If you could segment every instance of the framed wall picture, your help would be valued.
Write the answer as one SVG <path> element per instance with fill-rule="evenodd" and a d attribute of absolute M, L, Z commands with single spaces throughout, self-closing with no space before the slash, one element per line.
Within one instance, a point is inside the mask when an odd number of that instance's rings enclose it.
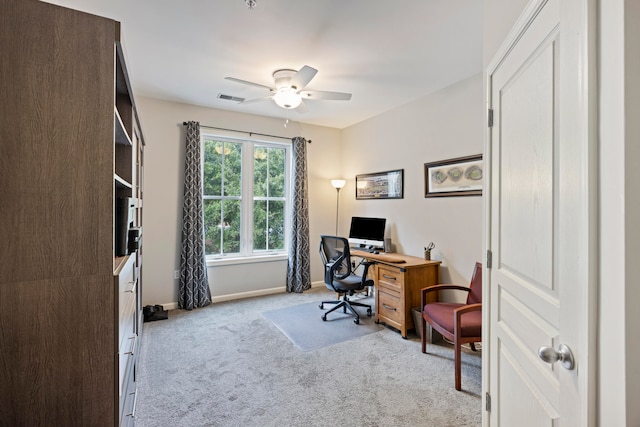
<path fill-rule="evenodd" d="M 377 199 L 399 199 L 403 198 L 403 187 L 404 169 L 394 170 L 384 172 L 356 175 L 356 200 Z"/>
<path fill-rule="evenodd" d="M 425 197 L 469 196 L 473 196 L 482 195 L 483 179 L 483 165 L 482 154 L 434 162 L 424 164 L 425 193 Z"/>

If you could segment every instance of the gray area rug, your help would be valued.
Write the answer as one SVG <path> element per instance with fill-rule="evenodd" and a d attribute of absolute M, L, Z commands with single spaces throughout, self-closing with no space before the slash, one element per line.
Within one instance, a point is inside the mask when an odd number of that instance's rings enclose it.
<path fill-rule="evenodd" d="M 319 308 L 320 301 L 266 311 L 262 314 L 269 320 L 302 351 L 308 351 L 315 350 L 360 337 L 380 331 L 383 327 L 374 323 L 373 318 L 366 315 L 366 308 L 357 307 L 355 308 L 360 316 L 360 324 L 353 323 L 354 317 L 348 313 L 346 314 L 340 309 L 328 314 L 326 322 L 321 319 L 322 314 L 332 308 L 333 304 L 324 304 L 324 310 Z M 375 302 L 374 298 L 365 298 L 357 301 L 374 306 Z"/>
<path fill-rule="evenodd" d="M 428 354 L 421 354 L 420 341 L 414 334 L 403 340 L 397 331 L 384 327 L 378 332 L 311 351 L 302 352 L 264 316 L 262 312 L 334 298 L 325 288 L 315 288 L 302 294 L 279 294 L 214 304 L 193 311 L 171 310 L 168 320 L 144 323 L 138 367 L 136 373 L 138 388 L 136 412 L 136 427 L 253 426 L 267 427 L 326 426 L 380 427 L 425 426 L 481 426 L 481 354 L 463 350 L 462 363 L 462 392 L 454 389 L 453 348 L 449 344 L 427 345 Z M 340 329 L 348 323 L 355 326 L 350 320 L 326 322 Z"/>

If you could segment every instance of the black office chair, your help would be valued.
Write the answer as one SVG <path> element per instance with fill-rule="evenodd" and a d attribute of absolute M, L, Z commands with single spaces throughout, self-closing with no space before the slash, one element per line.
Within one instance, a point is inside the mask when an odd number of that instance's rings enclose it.
<path fill-rule="evenodd" d="M 324 310 L 324 304 L 337 304 L 321 316 L 325 322 L 328 314 L 342 307 L 344 313 L 348 311 L 355 316 L 354 323 L 359 324 L 359 315 L 352 306 L 366 307 L 368 317 L 372 315 L 372 306 L 365 304 L 351 301 L 347 298 L 355 293 L 363 290 L 368 286 L 374 286 L 373 280 L 367 278 L 367 272 L 371 263 L 367 262 L 360 263 L 364 266 L 364 271 L 362 276 L 358 276 L 352 271 L 352 267 L 348 242 L 346 238 L 334 236 L 321 235 L 320 254 L 325 267 L 324 281 L 327 288 L 332 291 L 343 294 L 343 298 L 336 301 L 324 301 L 318 306 Z"/>

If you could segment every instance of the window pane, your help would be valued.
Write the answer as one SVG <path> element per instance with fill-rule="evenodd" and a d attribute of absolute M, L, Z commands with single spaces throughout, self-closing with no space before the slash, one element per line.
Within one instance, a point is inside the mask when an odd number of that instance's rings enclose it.
<path fill-rule="evenodd" d="M 204 153 L 203 176 L 204 195 L 221 195 L 222 173 L 222 161 L 223 143 L 219 141 L 209 140 L 205 140 L 204 145 Z"/>
<path fill-rule="evenodd" d="M 284 249 L 285 235 L 285 214 L 284 209 L 285 205 L 285 201 L 268 201 L 268 249 L 273 250 Z"/>
<path fill-rule="evenodd" d="M 267 201 L 263 200 L 258 201 L 254 201 L 254 239 L 253 247 L 254 251 L 267 250 Z"/>
<path fill-rule="evenodd" d="M 225 254 L 240 252 L 241 219 L 241 200 L 223 200 L 223 213 L 224 221 L 222 225 L 223 233 L 223 246 Z"/>
<path fill-rule="evenodd" d="M 284 209 L 285 203 L 282 201 L 271 201 L 259 200 L 254 202 L 254 251 L 273 250 L 284 249 L 284 237 L 285 233 L 284 226 Z"/>
<path fill-rule="evenodd" d="M 285 249 L 285 209 L 287 196 L 285 189 L 289 178 L 286 167 L 290 153 L 288 147 L 253 141 L 230 141 L 212 136 L 203 136 L 204 173 L 205 247 L 207 255 L 217 255 L 232 254 L 244 256 L 257 252 Z M 242 191 L 244 178 L 253 181 L 253 194 L 244 198 Z M 244 247 L 250 240 L 244 233 L 243 224 L 253 231 L 253 245 Z M 243 156 L 243 149 L 249 149 L 252 155 Z"/>
<path fill-rule="evenodd" d="M 205 240 L 205 255 L 217 255 L 235 253 L 240 252 L 241 213 L 240 208 L 241 202 L 238 200 L 217 200 L 205 199 L 203 204 L 204 212 Z"/>
<path fill-rule="evenodd" d="M 254 149 L 254 196 L 259 197 L 267 197 L 267 186 L 268 152 L 268 148 L 256 146 Z"/>
<path fill-rule="evenodd" d="M 224 196 L 241 196 L 242 176 L 242 144 L 238 143 L 224 142 Z"/>
<path fill-rule="evenodd" d="M 220 227 L 217 226 L 221 223 L 221 200 L 209 200 L 205 199 L 203 202 L 205 239 L 205 254 L 209 255 L 212 254 L 221 254 L 221 240 L 222 236 Z"/>
<path fill-rule="evenodd" d="M 285 193 L 285 148 L 269 148 L 269 152 L 268 161 L 269 165 L 268 172 L 268 197 L 284 197 Z"/>

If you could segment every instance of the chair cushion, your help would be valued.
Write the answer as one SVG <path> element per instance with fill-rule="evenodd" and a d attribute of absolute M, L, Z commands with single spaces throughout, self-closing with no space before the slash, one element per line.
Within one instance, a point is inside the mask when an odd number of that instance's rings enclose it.
<path fill-rule="evenodd" d="M 355 291 L 364 289 L 367 286 L 373 286 L 374 284 L 373 280 L 367 279 L 363 285 L 362 276 L 351 275 L 346 278 L 341 280 L 333 280 L 333 286 L 336 290 L 341 291 Z M 331 284 L 326 286 L 332 291 Z"/>
<path fill-rule="evenodd" d="M 424 313 L 433 321 L 454 335 L 454 310 L 465 305 L 464 304 L 450 303 L 431 303 L 424 306 Z M 481 310 L 477 310 L 461 315 L 462 324 L 461 331 L 462 337 L 481 337 L 482 315 Z"/>

